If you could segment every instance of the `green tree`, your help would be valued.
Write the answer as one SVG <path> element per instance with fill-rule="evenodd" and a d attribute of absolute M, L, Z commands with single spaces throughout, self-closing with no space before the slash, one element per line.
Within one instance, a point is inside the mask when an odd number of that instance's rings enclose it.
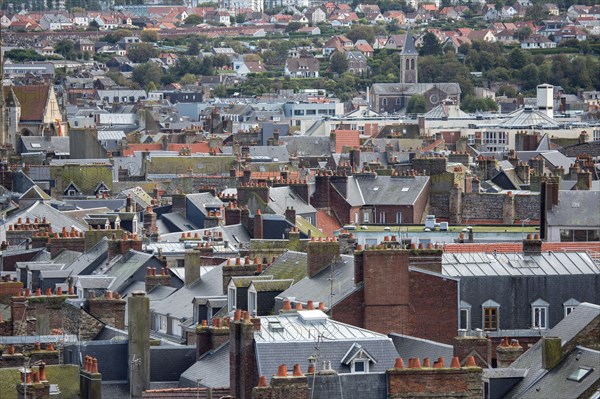
<path fill-rule="evenodd" d="M 285 28 L 285 32 L 294 32 L 303 27 L 304 25 L 300 22 L 290 22 Z"/>
<path fill-rule="evenodd" d="M 146 43 L 137 43 L 130 45 L 127 51 L 127 55 L 130 60 L 135 63 L 142 63 L 147 62 L 150 58 L 154 58 L 159 55 L 159 51 L 152 44 Z"/>
<path fill-rule="evenodd" d="M 84 61 L 89 61 L 91 57 L 91 56 L 90 52 L 86 50 L 86 51 L 83 52 L 83 57 Z"/>
<path fill-rule="evenodd" d="M 365 40 L 369 43 L 373 43 L 375 36 L 375 31 L 373 27 L 360 25 L 361 26 L 354 26 L 347 32 L 346 37 L 354 42 L 361 40 Z"/>
<path fill-rule="evenodd" d="M 246 15 L 241 13 L 237 15 L 236 16 L 235 21 L 237 24 L 241 24 L 245 22 L 246 22 Z"/>
<path fill-rule="evenodd" d="M 185 25 L 195 25 L 202 24 L 204 21 L 204 19 L 200 16 L 193 14 L 191 15 L 189 15 L 188 18 L 185 19 L 184 24 Z"/>
<path fill-rule="evenodd" d="M 336 51 L 330 56 L 330 66 L 332 71 L 340 75 L 348 70 L 348 61 L 345 55 L 342 52 Z"/>
<path fill-rule="evenodd" d="M 98 31 L 100 27 L 97 21 L 95 20 L 93 20 L 89 22 L 87 29 L 89 31 Z"/>
<path fill-rule="evenodd" d="M 407 106 L 407 111 L 405 111 L 409 114 L 421 114 L 426 112 L 426 100 L 424 96 L 422 95 L 413 95 L 409 100 Z"/>
<path fill-rule="evenodd" d="M 528 26 L 524 26 L 520 28 L 519 28 L 516 33 L 516 36 L 519 41 L 522 41 L 527 39 L 531 36 L 532 32 L 531 28 Z"/>
<path fill-rule="evenodd" d="M 427 32 L 423 37 L 423 45 L 420 47 L 419 52 L 421 56 L 430 55 L 437 55 L 442 53 L 442 48 L 437 37 L 431 32 Z"/>
<path fill-rule="evenodd" d="M 227 97 L 227 90 L 225 86 L 223 85 L 219 85 L 217 86 L 216 86 L 213 92 L 213 96 L 217 98 Z"/>
<path fill-rule="evenodd" d="M 125 37 L 131 36 L 132 34 L 131 30 L 125 29 L 119 29 L 117 30 L 109 33 L 102 38 L 102 41 L 105 41 L 111 43 L 115 43 Z"/>
<path fill-rule="evenodd" d="M 195 56 L 200 54 L 200 48 L 199 43 L 197 39 L 191 39 L 188 46 L 188 51 L 186 52 L 190 55 L 194 55 Z"/>
<path fill-rule="evenodd" d="M 189 85 L 194 84 L 197 80 L 197 79 L 196 75 L 190 73 L 186 73 L 179 81 L 180 83 L 184 85 Z"/>
<path fill-rule="evenodd" d="M 54 45 L 54 49 L 55 53 L 63 56 L 64 58 L 72 60 L 76 58 L 76 54 L 74 48 L 74 41 L 67 39 L 62 39 Z"/>
<path fill-rule="evenodd" d="M 509 54 L 508 59 L 510 67 L 514 69 L 522 69 L 526 64 L 527 66 L 527 60 L 525 52 L 519 48 L 514 48 Z"/>
<path fill-rule="evenodd" d="M 524 19 L 527 20 L 533 21 L 537 23 L 541 22 L 544 19 L 548 16 L 548 12 L 545 9 L 543 3 L 537 2 L 527 8 L 525 14 Z"/>
<path fill-rule="evenodd" d="M 137 83 L 142 87 L 147 87 L 150 82 L 153 82 L 156 86 L 160 83 L 163 76 L 162 70 L 160 66 L 153 62 L 147 62 L 135 67 L 132 72 L 132 80 Z"/>
<path fill-rule="evenodd" d="M 157 31 L 153 30 L 144 30 L 140 33 L 139 38 L 144 42 L 151 42 L 153 43 L 158 41 L 159 40 L 159 36 Z"/>

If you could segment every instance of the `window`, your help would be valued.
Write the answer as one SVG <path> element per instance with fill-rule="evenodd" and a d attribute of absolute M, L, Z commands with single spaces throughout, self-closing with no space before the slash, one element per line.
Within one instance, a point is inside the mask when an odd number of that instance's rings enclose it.
<path fill-rule="evenodd" d="M 593 132 L 593 136 L 592 140 L 595 141 L 600 141 L 600 129 L 594 129 Z"/>
<path fill-rule="evenodd" d="M 162 315 L 157 315 L 156 318 L 156 327 L 158 332 L 166 333 L 167 331 L 167 322 L 168 320 L 166 316 Z"/>
<path fill-rule="evenodd" d="M 484 329 L 487 330 L 497 330 L 498 328 L 498 308 L 484 308 Z"/>
<path fill-rule="evenodd" d="M 482 304 L 483 326 L 484 330 L 499 330 L 499 309 L 500 305 L 492 300 L 488 300 Z"/>
<path fill-rule="evenodd" d="M 231 311 L 235 309 L 236 307 L 236 291 L 235 287 L 229 287 L 228 290 L 228 310 Z"/>
<path fill-rule="evenodd" d="M 363 223 L 369 223 L 369 214 L 368 212 L 364 212 L 363 215 Z"/>
<path fill-rule="evenodd" d="M 580 302 L 573 298 L 570 298 L 570 299 L 566 301 L 563 304 L 564 310 L 564 314 L 565 318 L 567 316 L 578 306 Z"/>
<path fill-rule="evenodd" d="M 381 224 L 385 224 L 386 222 L 386 213 L 384 212 L 380 212 L 380 222 Z"/>
<path fill-rule="evenodd" d="M 537 299 L 532 305 L 532 328 L 537 329 L 546 329 L 548 326 L 547 322 L 548 314 L 548 306 L 549 304 L 541 299 Z"/>
<path fill-rule="evenodd" d="M 471 312 L 471 306 L 468 302 L 461 301 L 460 304 L 460 326 L 459 328 L 463 330 L 470 330 L 471 328 L 471 322 L 470 318 Z"/>
<path fill-rule="evenodd" d="M 402 214 L 399 210 L 397 213 L 396 211 L 396 224 L 401 224 L 402 222 Z"/>
<path fill-rule="evenodd" d="M 248 311 L 251 315 L 253 314 L 257 314 L 257 293 L 254 291 L 249 291 L 248 294 Z"/>
<path fill-rule="evenodd" d="M 576 370 L 571 373 L 567 379 L 573 381 L 580 382 L 586 377 L 593 371 L 593 368 L 589 367 L 578 367 Z"/>
<path fill-rule="evenodd" d="M 383 106 L 387 106 L 387 102 L 388 102 L 386 98 L 382 99 L 382 104 Z"/>
<path fill-rule="evenodd" d="M 365 373 L 369 371 L 369 369 L 368 360 L 364 360 L 360 359 L 362 360 L 354 360 L 352 363 L 352 372 L 355 373 Z"/>

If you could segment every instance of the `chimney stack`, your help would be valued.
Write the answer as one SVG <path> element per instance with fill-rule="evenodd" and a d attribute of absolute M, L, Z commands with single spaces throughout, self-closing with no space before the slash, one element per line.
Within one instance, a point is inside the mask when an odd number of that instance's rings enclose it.
<path fill-rule="evenodd" d="M 496 356 L 497 360 L 498 368 L 506 368 L 510 366 L 524 351 L 517 340 L 513 340 L 509 344 L 508 338 L 504 337 L 503 341 L 496 347 Z"/>
<path fill-rule="evenodd" d="M 137 291 L 132 293 L 128 300 L 128 310 L 129 318 L 128 322 L 129 340 L 129 355 L 128 364 L 130 371 L 130 394 L 132 398 L 142 398 L 142 392 L 149 388 L 150 368 L 150 353 L 149 330 L 150 323 L 149 314 L 149 299 L 144 292 Z"/>
<path fill-rule="evenodd" d="M 560 337 L 542 337 L 541 346 L 542 344 L 542 368 L 549 370 L 553 369 L 557 365 L 561 362 L 563 354 L 562 353 L 562 341 Z"/>

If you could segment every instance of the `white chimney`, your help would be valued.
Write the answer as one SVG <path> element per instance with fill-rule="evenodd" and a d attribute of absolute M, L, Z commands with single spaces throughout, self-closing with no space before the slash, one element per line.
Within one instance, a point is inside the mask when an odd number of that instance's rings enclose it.
<path fill-rule="evenodd" d="M 553 96 L 553 90 L 554 86 L 549 84 L 542 84 L 537 86 L 537 102 L 538 110 L 543 112 L 550 117 L 553 118 L 553 105 L 554 101 Z"/>

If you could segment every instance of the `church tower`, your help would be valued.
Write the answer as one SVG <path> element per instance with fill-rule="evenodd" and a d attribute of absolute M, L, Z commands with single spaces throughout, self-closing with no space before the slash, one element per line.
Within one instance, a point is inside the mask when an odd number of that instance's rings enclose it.
<path fill-rule="evenodd" d="M 0 37 L 0 146 L 5 145 L 7 141 L 6 139 L 7 135 L 6 128 L 6 117 L 5 96 L 3 84 L 4 78 L 4 61 L 2 51 L 2 45 L 3 43 L 1 35 Z"/>
<path fill-rule="evenodd" d="M 414 84 L 418 83 L 418 53 L 415 47 L 415 43 L 409 27 L 401 54 L 400 55 L 400 83 L 405 84 Z"/>

